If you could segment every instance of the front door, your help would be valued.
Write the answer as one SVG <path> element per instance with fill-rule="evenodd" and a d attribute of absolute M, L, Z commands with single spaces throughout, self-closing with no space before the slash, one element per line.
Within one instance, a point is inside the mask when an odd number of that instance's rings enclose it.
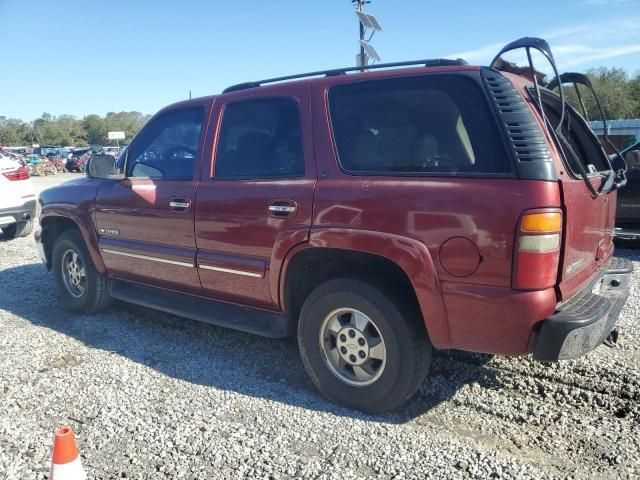
<path fill-rule="evenodd" d="M 278 308 L 278 264 L 288 249 L 308 238 L 312 215 L 313 192 L 316 181 L 316 174 L 312 144 L 308 84 L 295 87 L 287 86 L 286 95 L 278 96 L 276 91 L 267 97 L 257 97 L 250 91 L 236 93 L 228 100 L 216 106 L 213 117 L 220 120 L 213 163 L 203 170 L 196 198 L 195 229 L 198 249 L 197 263 L 202 285 L 206 294 L 223 300 L 251 305 L 274 310 Z"/>
<path fill-rule="evenodd" d="M 161 112 L 152 119 L 134 139 L 127 149 L 125 180 L 105 180 L 98 189 L 95 216 L 100 248 L 109 273 L 116 277 L 168 288 L 200 293 L 201 288 L 195 264 L 194 201 L 202 154 L 203 123 L 208 113 L 208 105 L 191 102 L 188 107 Z"/>

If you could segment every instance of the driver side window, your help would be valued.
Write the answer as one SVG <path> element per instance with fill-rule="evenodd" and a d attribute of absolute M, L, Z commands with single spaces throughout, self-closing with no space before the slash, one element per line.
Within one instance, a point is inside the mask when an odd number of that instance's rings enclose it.
<path fill-rule="evenodd" d="M 204 112 L 204 107 L 196 107 L 167 113 L 155 119 L 137 136 L 135 140 L 128 148 L 127 168 L 126 175 L 130 177 L 137 177 L 157 179 L 189 180 L 193 178 L 195 167 L 199 159 L 199 148 Z"/>

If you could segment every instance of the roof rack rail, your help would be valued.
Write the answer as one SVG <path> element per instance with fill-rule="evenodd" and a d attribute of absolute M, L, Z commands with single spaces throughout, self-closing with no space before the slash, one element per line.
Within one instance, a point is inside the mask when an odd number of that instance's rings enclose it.
<path fill-rule="evenodd" d="M 344 75 L 348 72 L 366 70 L 381 69 L 385 68 L 421 65 L 428 67 L 446 66 L 469 65 L 465 60 L 459 58 L 457 59 L 428 59 L 388 63 L 360 66 L 348 67 L 335 69 L 323 70 L 305 73 L 272 78 L 258 81 L 241 83 L 230 86 L 224 89 L 222 93 L 226 93 L 241 90 L 258 87 L 264 84 L 309 77 L 320 76 L 324 75 L 325 77 Z"/>

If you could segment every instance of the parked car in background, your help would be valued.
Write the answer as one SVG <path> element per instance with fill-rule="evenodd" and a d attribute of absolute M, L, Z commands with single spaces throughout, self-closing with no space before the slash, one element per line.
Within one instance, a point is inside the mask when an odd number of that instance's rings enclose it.
<path fill-rule="evenodd" d="M 87 176 L 46 190 L 40 195 L 41 215 L 36 241 L 62 303 L 71 310 L 87 313 L 101 311 L 112 297 L 206 322 L 272 337 L 297 334 L 301 357 L 312 381 L 330 400 L 371 413 L 398 408 L 418 390 L 427 375 L 433 349 L 456 349 L 506 355 L 532 354 L 540 362 L 575 358 L 597 347 L 612 333 L 629 291 L 632 262 L 612 255 L 617 188 L 625 183 L 621 171 L 615 170 L 586 121 L 558 95 L 523 76 L 497 69 L 499 57 L 488 67 L 471 66 L 460 60 L 429 60 L 335 70 L 248 83 L 228 87 L 222 94 L 175 103 L 158 112 L 138 133 L 115 164 L 111 155 L 93 155 Z M 536 49 L 553 58 L 544 40 L 525 38 L 506 46 L 501 53 L 516 49 Z"/>
<path fill-rule="evenodd" d="M 7 152 L 0 150 L 0 160 L 5 160 L 12 161 L 16 159 L 8 152 Z"/>
<path fill-rule="evenodd" d="M 0 155 L 0 228 L 5 238 L 13 239 L 31 234 L 33 227 L 33 220 L 36 214 L 36 199 L 33 186 L 26 168 L 17 161 L 10 159 L 6 156 Z"/>
<path fill-rule="evenodd" d="M 100 153 L 107 155 L 114 156 L 112 157 L 117 158 L 119 155 L 119 149 L 116 147 L 103 147 L 102 152 Z"/>
<path fill-rule="evenodd" d="M 624 149 L 621 153 L 627 164 L 628 168 L 626 174 L 628 180 L 626 186 L 618 192 L 616 222 L 616 230 L 615 234 L 617 238 L 640 241 L 640 141 Z"/>
<path fill-rule="evenodd" d="M 627 147 L 620 152 L 623 156 L 623 157 L 629 152 L 637 150 L 640 150 L 640 142 L 637 142 Z"/>
<path fill-rule="evenodd" d="M 5 158 L 7 157 L 11 160 L 15 161 L 21 164 L 21 165 L 25 165 L 25 158 L 22 154 L 17 154 L 11 151 L 4 151 L 3 153 Z"/>
<path fill-rule="evenodd" d="M 91 149 L 88 147 L 84 148 L 79 148 L 73 149 L 71 153 L 71 157 L 67 160 L 66 169 L 70 172 L 80 172 L 84 171 L 84 164 L 86 163 L 85 156 L 90 153 Z"/>
<path fill-rule="evenodd" d="M 2 151 L 13 153 L 19 155 L 26 155 L 31 149 L 27 147 L 23 146 L 9 146 L 7 147 L 2 147 Z"/>
<path fill-rule="evenodd" d="M 49 156 L 49 155 L 66 157 L 70 151 L 70 148 L 64 147 L 57 145 L 46 145 L 39 147 L 35 148 L 33 153 L 36 155 L 45 156 Z"/>

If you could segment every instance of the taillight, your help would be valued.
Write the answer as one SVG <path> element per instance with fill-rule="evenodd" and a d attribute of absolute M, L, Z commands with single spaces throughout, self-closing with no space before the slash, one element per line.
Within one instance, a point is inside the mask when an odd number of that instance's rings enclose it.
<path fill-rule="evenodd" d="M 29 176 L 28 172 L 25 167 L 21 166 L 16 170 L 12 171 L 3 173 L 3 174 L 9 181 L 25 180 L 29 178 Z"/>
<path fill-rule="evenodd" d="M 561 211 L 556 209 L 546 209 L 542 211 L 525 212 L 520 218 L 515 241 L 512 285 L 514 289 L 525 290 L 535 290 L 549 288 L 556 284 L 560 255 L 562 225 L 563 219 Z"/>

